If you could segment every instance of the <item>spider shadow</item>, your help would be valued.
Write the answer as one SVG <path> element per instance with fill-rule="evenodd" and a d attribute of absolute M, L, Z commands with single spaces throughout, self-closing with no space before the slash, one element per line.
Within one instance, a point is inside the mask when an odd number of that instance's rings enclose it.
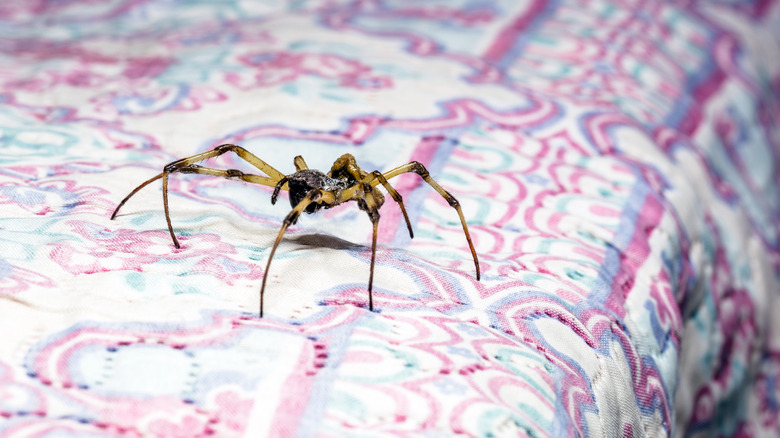
<path fill-rule="evenodd" d="M 365 248 L 365 245 L 363 245 L 348 241 L 331 235 L 318 233 L 312 233 L 286 237 L 285 240 L 304 246 L 320 248 L 326 248 L 338 250 L 344 250 L 360 248 Z"/>

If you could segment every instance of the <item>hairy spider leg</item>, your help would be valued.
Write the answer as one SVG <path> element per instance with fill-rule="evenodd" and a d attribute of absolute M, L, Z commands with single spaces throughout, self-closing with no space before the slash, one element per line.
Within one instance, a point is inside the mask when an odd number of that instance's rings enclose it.
<path fill-rule="evenodd" d="M 260 293 L 259 315 L 262 319 L 264 311 L 264 293 L 271 262 L 274 256 L 276 250 L 282 239 L 284 234 L 289 226 L 295 223 L 302 212 L 312 203 L 316 203 L 333 204 L 336 200 L 335 196 L 333 193 L 317 189 L 315 189 L 308 192 L 306 196 L 301 200 L 285 218 L 277 237 L 272 247 L 263 277 Z"/>
<path fill-rule="evenodd" d="M 176 248 L 180 248 L 180 244 L 174 234 L 169 213 L 168 200 L 168 178 L 169 174 L 177 172 L 181 173 L 198 174 L 217 176 L 229 179 L 238 179 L 251 183 L 275 187 L 280 180 L 286 176 L 245 149 L 239 146 L 231 144 L 223 144 L 211 150 L 172 162 L 165 166 L 163 172 L 141 184 L 132 191 L 121 201 L 112 214 L 111 219 L 115 218 L 121 208 L 134 194 L 153 181 L 162 178 L 164 211 L 170 235 Z M 197 165 L 197 162 L 222 155 L 228 152 L 233 152 L 250 164 L 268 175 L 268 177 L 259 175 L 248 174 L 236 169 L 221 170 Z M 281 185 L 279 189 L 285 189 Z"/>
<path fill-rule="evenodd" d="M 384 178 L 387 180 L 405 173 L 416 173 L 438 193 L 447 201 L 450 206 L 454 208 L 457 212 L 473 258 L 476 270 L 476 279 L 480 280 L 480 270 L 478 258 L 460 205 L 456 198 L 438 184 L 430 175 L 424 165 L 416 161 L 414 161 L 383 173 Z M 355 190 L 355 187 L 345 190 L 342 196 L 346 197 L 350 196 L 350 192 Z M 377 185 L 380 181 L 378 178 L 369 182 L 373 186 Z"/>

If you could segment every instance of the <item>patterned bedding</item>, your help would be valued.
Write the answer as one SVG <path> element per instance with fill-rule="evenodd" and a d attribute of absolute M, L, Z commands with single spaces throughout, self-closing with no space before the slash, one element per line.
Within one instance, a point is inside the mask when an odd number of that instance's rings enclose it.
<path fill-rule="evenodd" d="M 780 3 L 772 0 L 736 1 L 343 0 L 237 1 L 3 1 L 0 12 L 0 435 L 18 437 L 341 436 L 778 436 L 780 432 L 780 193 Z M 416 159 L 460 202 L 480 261 L 479 282 L 456 211 L 415 173 L 390 180 L 403 197 L 416 235 L 410 240 L 400 209 L 389 197 L 381 211 L 372 311 L 367 306 L 372 225 L 355 203 L 304 216 L 286 232 L 269 272 L 263 319 L 258 317 L 259 289 L 272 245 L 290 208 L 285 194 L 272 206 L 272 187 L 201 175 L 172 174 L 169 181 L 171 221 L 182 248 L 173 248 L 163 212 L 160 180 L 139 191 L 112 221 L 110 215 L 122 197 L 174 160 L 210 150 L 223 142 L 241 145 L 284 174 L 294 173 L 294 156 L 325 172 L 341 154 L 352 153 L 363 169 L 385 171 Z M 231 153 L 200 164 L 262 174 Z"/>

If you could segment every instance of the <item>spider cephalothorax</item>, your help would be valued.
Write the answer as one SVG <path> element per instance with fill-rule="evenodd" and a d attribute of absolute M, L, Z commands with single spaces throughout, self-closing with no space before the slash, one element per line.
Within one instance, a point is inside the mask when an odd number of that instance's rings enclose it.
<path fill-rule="evenodd" d="M 337 195 L 350 186 L 347 182 L 341 179 L 332 178 L 318 170 L 312 169 L 300 169 L 294 173 L 283 178 L 276 185 L 271 200 L 272 204 L 276 203 L 280 191 L 286 182 L 289 193 L 289 199 L 292 209 L 305 198 L 309 192 L 316 189 L 331 192 Z M 305 209 L 306 213 L 313 213 L 323 208 L 330 208 L 336 204 L 330 204 L 312 203 Z"/>
<path fill-rule="evenodd" d="M 152 182 L 162 178 L 164 211 L 169 231 L 176 248 L 181 247 L 173 231 L 168 208 L 168 178 L 171 173 L 190 173 L 224 177 L 274 187 L 271 202 L 275 203 L 281 190 L 288 190 L 292 210 L 285 219 L 270 252 L 260 291 L 260 303 L 259 316 L 263 317 L 263 297 L 271 261 L 287 228 L 296 222 L 301 213 L 314 213 L 322 209 L 327 209 L 348 201 L 356 201 L 361 210 L 366 211 L 373 225 L 372 250 L 368 288 L 369 294 L 369 309 L 373 311 L 373 299 L 372 292 L 378 224 L 380 216 L 379 211 L 384 202 L 384 196 L 376 187 L 381 184 L 398 204 L 404 216 L 409 233 L 413 237 L 411 225 L 400 194 L 389 184 L 388 180 L 403 173 L 415 172 L 445 199 L 457 212 L 475 264 L 476 276 L 479 281 L 480 273 L 477 255 L 470 237 L 467 225 L 458 201 L 434 181 L 421 163 L 415 161 L 383 173 L 378 171 L 368 172 L 361 170 L 352 154 L 345 154 L 336 160 L 328 174 L 309 168 L 301 156 L 294 157 L 296 172 L 286 176 L 240 146 L 229 144 L 223 144 L 210 151 L 172 162 L 164 167 L 163 172 L 143 183 L 130 192 L 118 205 L 111 216 L 112 221 L 122 206 L 138 191 Z M 236 169 L 221 170 L 194 164 L 206 159 L 216 157 L 231 151 L 269 176 L 248 174 Z"/>

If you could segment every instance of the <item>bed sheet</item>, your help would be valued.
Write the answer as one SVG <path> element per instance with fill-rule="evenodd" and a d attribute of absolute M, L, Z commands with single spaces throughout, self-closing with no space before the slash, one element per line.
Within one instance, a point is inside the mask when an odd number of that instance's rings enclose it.
<path fill-rule="evenodd" d="M 4 436 L 744 436 L 780 435 L 779 208 L 780 5 L 775 1 L 457 1 L 307 0 L 284 2 L 222 1 L 7 1 L 0 5 L 0 407 L 0 433 Z M 258 318 L 259 288 L 272 245 L 290 208 L 285 194 L 272 206 L 272 188 L 220 178 L 174 174 L 169 179 L 171 220 L 182 248 L 174 248 L 165 223 L 159 180 L 140 190 L 111 221 L 111 212 L 128 192 L 177 159 L 210 150 L 223 142 L 241 145 L 284 174 L 293 173 L 295 155 L 326 172 L 338 156 L 351 152 L 364 169 L 385 171 L 416 159 L 461 203 L 480 262 L 479 282 L 456 211 L 415 173 L 392 179 L 408 210 L 415 234 L 410 240 L 400 209 L 389 199 L 381 210 L 372 311 L 366 308 L 372 222 L 354 203 L 302 217 L 285 235 L 269 271 L 264 318 Z M 258 173 L 230 153 L 201 164 Z"/>

